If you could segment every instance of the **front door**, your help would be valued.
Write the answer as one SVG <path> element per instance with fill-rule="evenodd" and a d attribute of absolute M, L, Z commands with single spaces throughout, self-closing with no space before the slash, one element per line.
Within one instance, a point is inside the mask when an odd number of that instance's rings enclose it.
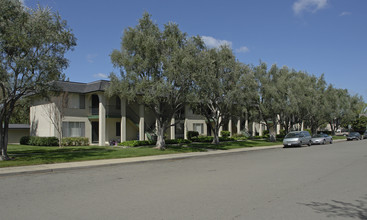
<path fill-rule="evenodd" d="M 92 143 L 98 143 L 99 137 L 99 123 L 98 121 L 96 122 L 92 122 Z"/>

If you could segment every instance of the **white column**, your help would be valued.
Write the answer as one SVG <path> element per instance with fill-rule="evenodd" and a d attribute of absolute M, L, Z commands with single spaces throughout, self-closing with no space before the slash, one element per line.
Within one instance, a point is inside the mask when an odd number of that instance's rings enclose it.
<path fill-rule="evenodd" d="M 240 116 L 237 121 L 237 134 L 240 134 L 241 132 L 241 121 Z"/>
<path fill-rule="evenodd" d="M 223 126 L 221 126 L 219 127 L 218 136 L 221 137 L 221 131 L 223 130 Z M 219 122 L 220 124 L 222 120 L 221 116 L 219 119 Z"/>
<path fill-rule="evenodd" d="M 121 126 L 120 133 L 121 131 L 120 136 L 120 140 L 121 142 L 126 141 L 127 137 L 126 136 L 126 100 L 127 99 L 123 98 L 121 100 L 121 121 L 120 128 Z"/>
<path fill-rule="evenodd" d="M 189 110 L 189 106 L 187 105 L 185 105 L 184 109 L 185 107 L 184 118 L 185 116 L 184 125 L 184 139 L 187 139 L 188 125 L 188 120 Z"/>
<path fill-rule="evenodd" d="M 230 118 L 228 124 L 228 131 L 230 132 L 230 136 L 234 135 L 233 134 L 232 125 L 232 118 Z"/>
<path fill-rule="evenodd" d="M 281 126 L 279 122 L 280 122 L 280 117 L 278 114 L 277 119 L 276 128 L 277 126 L 276 134 L 279 135 L 280 133 Z"/>
<path fill-rule="evenodd" d="M 304 131 L 304 121 L 302 121 L 301 127 L 301 131 Z"/>
<path fill-rule="evenodd" d="M 106 144 L 106 110 L 105 105 L 106 101 L 104 95 L 98 95 L 99 99 L 99 145 L 101 146 L 105 146 Z"/>
<path fill-rule="evenodd" d="M 259 136 L 262 136 L 263 135 L 263 131 L 262 124 L 260 121 L 259 126 Z"/>
<path fill-rule="evenodd" d="M 145 131 L 144 124 L 144 117 L 145 109 L 143 104 L 140 104 L 139 107 L 139 118 L 140 116 L 139 125 L 139 140 L 145 140 L 145 134 L 144 129 Z"/>
<path fill-rule="evenodd" d="M 248 132 L 249 132 L 249 128 L 248 117 L 248 113 L 246 113 L 245 118 L 245 131 Z"/>
<path fill-rule="evenodd" d="M 171 140 L 175 139 L 175 120 L 174 116 L 171 120 L 170 133 L 170 139 L 173 139 Z"/>
<path fill-rule="evenodd" d="M 256 132 L 256 128 L 255 123 L 254 121 L 252 124 L 252 136 L 255 136 Z"/>

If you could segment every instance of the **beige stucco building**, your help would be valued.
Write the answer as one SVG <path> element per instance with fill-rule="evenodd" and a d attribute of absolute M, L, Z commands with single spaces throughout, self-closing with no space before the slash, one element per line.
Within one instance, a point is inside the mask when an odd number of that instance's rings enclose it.
<path fill-rule="evenodd" d="M 105 145 L 112 141 L 120 142 L 128 140 L 145 140 L 149 139 L 154 130 L 156 121 L 152 112 L 142 104 L 136 102 L 128 103 L 127 101 L 116 96 L 109 97 L 105 94 L 105 90 L 108 86 L 110 82 L 101 80 L 89 83 L 65 82 L 59 82 L 59 86 L 63 92 L 67 93 L 67 105 L 62 108 L 57 99 L 61 97 L 54 97 L 50 100 L 38 98 L 34 98 L 30 111 L 30 133 L 34 136 L 54 136 L 59 137 L 59 131 L 56 120 L 61 109 L 63 115 L 61 124 L 63 137 L 85 137 L 89 138 L 90 142 L 101 145 Z M 210 133 L 205 118 L 199 115 L 194 114 L 189 106 L 185 106 L 181 118 L 171 118 L 172 126 L 166 132 L 166 137 L 170 139 L 186 138 L 187 131 L 197 131 L 202 135 L 210 135 Z M 239 119 L 234 122 L 231 119 L 227 129 L 232 132 L 239 132 L 241 125 Z"/>

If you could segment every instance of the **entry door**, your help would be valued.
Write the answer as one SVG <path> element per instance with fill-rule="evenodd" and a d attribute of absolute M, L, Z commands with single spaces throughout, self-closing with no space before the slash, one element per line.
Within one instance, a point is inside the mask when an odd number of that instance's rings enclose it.
<path fill-rule="evenodd" d="M 99 137 L 99 122 L 92 122 L 92 143 L 98 143 Z"/>

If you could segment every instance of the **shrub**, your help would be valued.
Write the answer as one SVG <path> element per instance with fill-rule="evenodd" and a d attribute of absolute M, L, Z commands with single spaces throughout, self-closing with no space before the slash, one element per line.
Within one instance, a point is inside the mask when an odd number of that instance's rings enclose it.
<path fill-rule="evenodd" d="M 199 142 L 211 142 L 213 141 L 213 137 L 211 136 L 196 136 L 198 137 L 194 137 L 193 136 L 192 141 Z"/>
<path fill-rule="evenodd" d="M 125 141 L 118 144 L 120 146 L 124 146 L 135 147 L 140 146 L 153 145 L 156 143 L 153 141 L 148 141 L 150 140 L 145 141 L 133 140 L 129 141 Z"/>
<path fill-rule="evenodd" d="M 224 131 L 224 130 L 220 132 L 221 136 L 224 137 L 229 137 L 230 136 L 230 132 L 228 131 Z"/>
<path fill-rule="evenodd" d="M 219 137 L 219 141 L 235 141 L 235 139 L 231 137 Z"/>
<path fill-rule="evenodd" d="M 20 144 L 23 145 L 29 145 L 30 137 L 31 136 L 24 136 L 20 138 Z"/>
<path fill-rule="evenodd" d="M 233 134 L 232 137 L 233 138 L 236 140 L 245 140 L 249 138 L 245 135 L 246 134 L 240 133 L 241 134 L 236 133 L 237 134 Z"/>
<path fill-rule="evenodd" d="M 65 146 L 88 146 L 89 144 L 89 139 L 85 137 L 64 137 L 62 140 L 62 145 Z"/>
<path fill-rule="evenodd" d="M 56 137 L 45 137 L 31 136 L 29 140 L 29 145 L 38 146 L 58 146 L 59 144 L 59 139 Z"/>
<path fill-rule="evenodd" d="M 190 141 L 193 137 L 198 137 L 199 136 L 199 132 L 197 131 L 188 131 L 187 133 L 187 137 Z"/>
<path fill-rule="evenodd" d="M 165 143 L 168 144 L 190 144 L 191 142 L 190 140 L 184 139 L 168 139 L 170 140 L 165 140 Z"/>
<path fill-rule="evenodd" d="M 269 131 L 268 130 L 264 130 L 263 132 L 263 136 L 269 135 Z"/>

